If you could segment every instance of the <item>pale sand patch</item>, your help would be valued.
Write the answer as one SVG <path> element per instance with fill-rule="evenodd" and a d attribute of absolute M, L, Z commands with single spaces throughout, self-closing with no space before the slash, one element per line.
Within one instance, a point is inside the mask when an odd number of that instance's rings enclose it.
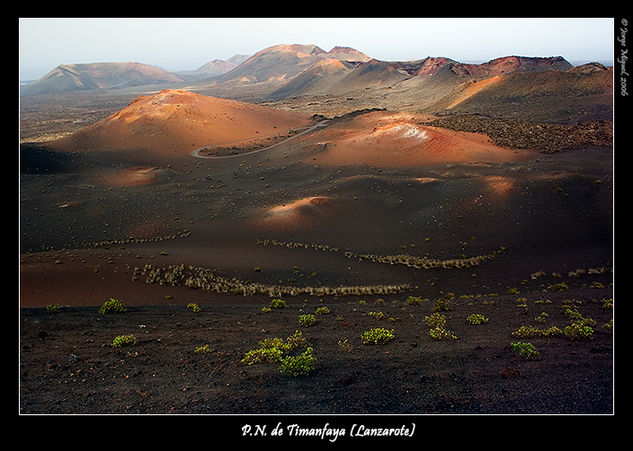
<path fill-rule="evenodd" d="M 115 169 L 110 169 L 102 171 L 99 175 L 100 180 L 105 184 L 111 186 L 132 186 L 146 184 L 153 182 L 157 176 L 162 170 L 155 167 L 129 167 L 131 168 Z"/>
<path fill-rule="evenodd" d="M 506 196 L 514 189 L 515 185 L 514 181 L 512 178 L 504 176 L 487 176 L 483 178 L 491 192 L 495 194 L 500 197 Z"/>
<path fill-rule="evenodd" d="M 254 216 L 257 218 L 254 221 L 258 226 L 287 229 L 295 229 L 309 227 L 313 226 L 321 220 L 329 217 L 334 213 L 335 203 L 332 199 L 322 196 L 312 196 L 299 199 L 282 204 L 272 206 L 262 211 L 261 209 L 255 212 Z"/>

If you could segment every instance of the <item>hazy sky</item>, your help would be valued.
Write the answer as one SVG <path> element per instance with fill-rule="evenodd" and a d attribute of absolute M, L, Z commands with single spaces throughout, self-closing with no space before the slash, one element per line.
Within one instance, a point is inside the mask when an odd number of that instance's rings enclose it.
<path fill-rule="evenodd" d="M 327 51 L 336 46 L 350 46 L 378 60 L 395 61 L 417 60 L 429 56 L 445 56 L 462 62 L 485 61 L 507 55 L 534 56 L 562 56 L 571 62 L 609 61 L 613 60 L 613 18 L 607 18 L 103 18 L 19 18 L 19 75 L 21 80 L 38 79 L 60 64 L 132 61 L 155 65 L 171 71 L 193 70 L 214 59 L 228 59 L 236 54 L 251 54 L 275 44 L 314 44 Z"/>

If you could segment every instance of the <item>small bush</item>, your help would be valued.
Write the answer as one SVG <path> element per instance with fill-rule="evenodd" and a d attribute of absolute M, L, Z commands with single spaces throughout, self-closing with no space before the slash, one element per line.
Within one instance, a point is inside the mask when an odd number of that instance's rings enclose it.
<path fill-rule="evenodd" d="M 490 320 L 481 314 L 470 314 L 466 319 L 466 321 L 470 324 L 474 325 L 478 325 L 486 323 Z"/>
<path fill-rule="evenodd" d="M 566 283 L 562 282 L 561 283 L 550 285 L 547 288 L 552 291 L 567 291 L 568 289 L 568 287 Z"/>
<path fill-rule="evenodd" d="M 320 307 L 316 308 L 315 313 L 316 314 L 320 315 L 323 314 L 327 314 L 331 313 L 331 312 L 328 307 L 322 306 L 324 307 Z"/>
<path fill-rule="evenodd" d="M 55 313 L 60 311 L 60 306 L 57 304 L 51 304 L 46 306 L 46 311 Z"/>
<path fill-rule="evenodd" d="M 315 316 L 311 314 L 305 314 L 299 316 L 299 322 L 301 326 L 307 327 L 311 326 L 315 324 L 316 320 Z"/>
<path fill-rule="evenodd" d="M 135 336 L 130 334 L 131 335 L 122 335 L 115 337 L 112 343 L 113 348 L 114 347 L 118 347 L 129 346 L 136 344 L 137 340 Z"/>
<path fill-rule="evenodd" d="M 269 348 L 260 348 L 248 351 L 242 360 L 242 362 L 251 365 L 261 363 L 276 363 L 280 361 L 283 355 L 283 351 L 281 349 L 274 347 Z"/>
<path fill-rule="evenodd" d="M 585 326 L 596 327 L 596 321 L 590 318 L 585 318 L 576 310 L 568 309 L 565 310 L 565 314 L 571 318 L 573 322 Z"/>
<path fill-rule="evenodd" d="M 458 338 L 453 332 L 448 330 L 443 327 L 438 326 L 429 330 L 429 334 L 433 340 L 441 341 L 442 340 L 453 340 Z"/>
<path fill-rule="evenodd" d="M 374 317 L 374 318 L 379 320 L 383 318 L 385 316 L 383 312 L 374 312 L 372 311 L 367 313 L 370 316 Z"/>
<path fill-rule="evenodd" d="M 565 335 L 572 340 L 587 339 L 591 338 L 594 332 L 594 328 L 596 325 L 596 321 L 590 318 L 585 318 L 576 310 L 567 308 L 564 313 L 572 319 L 572 324 L 565 327 L 564 332 Z"/>
<path fill-rule="evenodd" d="M 549 315 L 545 312 L 542 312 L 539 316 L 535 317 L 534 320 L 540 323 L 544 323 L 547 319 Z"/>
<path fill-rule="evenodd" d="M 552 336 L 559 335 L 563 332 L 555 326 L 545 329 L 536 328 L 536 327 L 528 325 L 528 326 L 523 325 L 516 331 L 511 334 L 519 338 L 540 337 L 547 337 Z"/>
<path fill-rule="evenodd" d="M 197 303 L 189 303 L 187 306 L 187 308 L 192 308 L 193 312 L 196 313 L 200 312 L 201 310 Z"/>
<path fill-rule="evenodd" d="M 451 297 L 449 296 L 445 296 L 445 297 L 437 299 L 434 304 L 433 311 L 434 312 L 448 311 L 452 309 L 451 302 Z"/>
<path fill-rule="evenodd" d="M 572 324 L 564 328 L 564 334 L 572 340 L 587 339 L 591 338 L 595 330 L 590 326 L 580 323 L 572 323 Z"/>
<path fill-rule="evenodd" d="M 278 363 L 280 372 L 285 375 L 294 376 L 305 375 L 314 369 L 314 363 L 316 360 L 312 355 L 312 348 L 308 347 L 304 353 L 294 356 L 289 353 L 300 347 L 306 346 L 307 343 L 301 332 L 297 330 L 290 336 L 284 340 L 280 338 L 270 338 L 260 341 L 258 349 L 254 349 L 247 352 L 241 362 L 251 365 L 262 363 Z"/>
<path fill-rule="evenodd" d="M 393 330 L 388 330 L 384 328 L 373 328 L 369 330 L 364 332 L 361 337 L 363 344 L 375 345 L 378 344 L 383 344 L 388 342 L 394 338 Z"/>
<path fill-rule="evenodd" d="M 274 309 L 287 308 L 288 308 L 286 301 L 285 301 L 281 299 L 272 299 L 270 303 L 270 308 Z"/>
<path fill-rule="evenodd" d="M 420 305 L 423 301 L 424 300 L 419 297 L 415 296 L 409 296 L 406 300 L 406 304 L 409 305 Z"/>
<path fill-rule="evenodd" d="M 307 345 L 307 340 L 303 336 L 301 331 L 296 330 L 293 334 L 286 338 L 285 343 L 288 350 L 293 350 L 297 348 L 302 347 Z"/>
<path fill-rule="evenodd" d="M 99 311 L 100 314 L 119 313 L 125 312 L 128 310 L 121 301 L 112 298 L 108 301 L 104 302 L 100 308 Z"/>
<path fill-rule="evenodd" d="M 538 360 L 541 358 L 540 353 L 533 344 L 529 343 L 519 342 L 512 342 L 511 345 L 512 349 L 520 353 L 518 354 L 528 360 Z"/>
<path fill-rule="evenodd" d="M 446 319 L 445 315 L 435 312 L 429 316 L 425 316 L 425 321 L 426 325 L 432 328 L 440 327 L 444 327 L 446 323 Z"/>
<path fill-rule="evenodd" d="M 195 353 L 207 353 L 211 351 L 211 350 L 208 344 L 205 344 L 205 345 L 197 347 L 194 350 Z"/>
<path fill-rule="evenodd" d="M 313 355 L 313 349 L 309 346 L 303 353 L 296 356 L 287 356 L 281 358 L 278 369 L 281 374 L 293 377 L 303 376 L 307 375 L 314 370 L 316 359 Z"/>

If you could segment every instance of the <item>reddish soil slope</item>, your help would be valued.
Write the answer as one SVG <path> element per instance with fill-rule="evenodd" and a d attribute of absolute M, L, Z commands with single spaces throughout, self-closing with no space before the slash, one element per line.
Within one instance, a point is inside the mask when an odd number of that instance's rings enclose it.
<path fill-rule="evenodd" d="M 527 154 L 493 145 L 487 136 L 476 133 L 461 132 L 424 125 L 419 125 L 429 116 L 406 113 L 399 113 L 376 111 L 333 125 L 316 135 L 323 148 L 313 159 L 319 164 L 331 165 L 362 164 L 383 167 L 397 167 L 422 166 L 431 164 L 481 162 L 509 162 L 525 158 Z"/>
<path fill-rule="evenodd" d="M 229 146 L 238 144 L 242 147 L 264 142 L 269 139 L 286 135 L 292 130 L 310 125 L 312 121 L 309 117 L 295 113 L 256 105 L 206 96 L 182 90 L 164 90 L 157 94 L 139 97 L 124 109 L 69 136 L 52 143 L 49 147 L 59 150 L 71 151 L 94 150 L 148 150 L 157 156 L 166 157 L 183 156 L 202 146 Z"/>

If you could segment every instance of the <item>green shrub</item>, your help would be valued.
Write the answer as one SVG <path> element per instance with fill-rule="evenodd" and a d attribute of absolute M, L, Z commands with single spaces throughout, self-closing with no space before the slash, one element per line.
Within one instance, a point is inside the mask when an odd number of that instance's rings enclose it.
<path fill-rule="evenodd" d="M 373 328 L 369 330 L 364 332 L 361 337 L 363 344 L 375 345 L 378 344 L 383 344 L 388 342 L 394 338 L 393 330 L 388 330 L 384 328 Z"/>
<path fill-rule="evenodd" d="M 417 296 L 409 296 L 406 300 L 406 304 L 409 305 L 417 305 L 422 304 L 420 303 L 424 300 Z"/>
<path fill-rule="evenodd" d="M 287 346 L 287 350 L 293 350 L 307 345 L 307 340 L 303 336 L 301 331 L 296 330 L 293 334 L 286 338 L 285 342 L 285 346 Z"/>
<path fill-rule="evenodd" d="M 374 312 L 372 311 L 367 313 L 370 316 L 374 317 L 374 318 L 379 320 L 383 318 L 385 316 L 383 312 Z"/>
<path fill-rule="evenodd" d="M 112 343 L 113 348 L 114 347 L 118 347 L 129 346 L 136 344 L 137 340 L 135 336 L 131 334 L 129 335 L 122 335 L 115 337 Z"/>
<path fill-rule="evenodd" d="M 449 293 L 449 295 L 443 297 L 436 300 L 434 304 L 433 311 L 434 312 L 448 311 L 452 309 L 451 302 L 450 302 L 452 298 Z"/>
<path fill-rule="evenodd" d="M 197 303 L 189 303 L 187 306 L 187 308 L 192 308 L 193 312 L 196 313 L 200 312 L 201 310 Z"/>
<path fill-rule="evenodd" d="M 323 314 L 330 314 L 331 312 L 328 307 L 322 306 L 324 307 L 320 307 L 316 308 L 315 313 L 320 315 Z"/>
<path fill-rule="evenodd" d="M 283 355 L 283 351 L 279 348 L 273 347 L 268 348 L 260 348 L 248 351 L 242 360 L 242 362 L 251 365 L 261 363 L 276 363 L 280 361 Z"/>
<path fill-rule="evenodd" d="M 284 308 L 288 308 L 288 307 L 285 301 L 281 299 L 272 299 L 270 303 L 270 308 L 275 309 Z"/>
<path fill-rule="evenodd" d="M 490 320 L 483 315 L 481 314 L 470 314 L 466 319 L 466 321 L 470 324 L 474 325 L 478 325 L 486 323 Z"/>
<path fill-rule="evenodd" d="M 197 347 L 194 350 L 195 353 L 207 353 L 211 351 L 211 350 L 208 344 L 205 344 L 205 345 Z"/>
<path fill-rule="evenodd" d="M 429 316 L 425 316 L 425 321 L 426 325 L 432 328 L 440 327 L 444 327 L 446 323 L 446 319 L 445 315 L 436 312 L 434 313 L 433 313 Z"/>
<path fill-rule="evenodd" d="M 533 344 L 529 343 L 519 342 L 512 342 L 511 345 L 512 349 L 520 353 L 518 354 L 528 360 L 538 360 L 541 358 L 540 353 Z"/>
<path fill-rule="evenodd" d="M 590 318 L 585 318 L 576 310 L 567 308 L 564 313 L 572 319 L 572 323 L 564 328 L 564 334 L 572 340 L 587 339 L 591 338 L 594 332 L 594 328 L 596 325 L 596 321 Z"/>
<path fill-rule="evenodd" d="M 596 321 L 590 318 L 585 318 L 576 310 L 568 309 L 565 310 L 565 314 L 571 318 L 573 322 L 585 326 L 596 327 Z"/>
<path fill-rule="evenodd" d="M 108 301 L 104 302 L 100 308 L 99 311 L 100 314 L 119 313 L 125 312 L 128 310 L 121 301 L 112 298 Z"/>
<path fill-rule="evenodd" d="M 315 316 L 311 314 L 305 314 L 299 316 L 299 322 L 301 326 L 307 327 L 311 326 L 315 324 L 316 320 Z"/>
<path fill-rule="evenodd" d="M 267 338 L 259 342 L 259 349 L 277 349 L 283 353 L 288 352 L 297 348 L 305 345 L 306 341 L 301 332 L 297 330 L 291 335 L 284 340 L 278 337 L 274 338 Z"/>
<path fill-rule="evenodd" d="M 586 339 L 591 338 L 595 330 L 590 326 L 580 323 L 572 323 L 572 324 L 564 328 L 564 334 L 572 340 Z"/>
<path fill-rule="evenodd" d="M 247 352 L 241 362 L 250 365 L 264 363 L 279 363 L 279 371 L 283 374 L 293 376 L 305 375 L 314 369 L 314 363 L 316 360 L 312 355 L 312 348 L 308 347 L 302 354 L 296 355 L 290 353 L 298 348 L 308 345 L 301 332 L 297 330 L 290 336 L 284 340 L 280 338 L 268 338 L 259 342 L 260 347 Z"/>
<path fill-rule="evenodd" d="M 544 323 L 548 317 L 549 316 L 546 312 L 542 312 L 539 316 L 535 317 L 534 320 L 540 323 Z"/>
<path fill-rule="evenodd" d="M 294 377 L 307 375 L 314 370 L 316 359 L 313 355 L 313 349 L 309 346 L 303 353 L 296 356 L 286 356 L 281 358 L 278 369 L 281 374 Z"/>
<path fill-rule="evenodd" d="M 566 283 L 562 282 L 561 283 L 550 285 L 547 288 L 552 291 L 567 291 L 568 289 L 568 287 Z"/>
<path fill-rule="evenodd" d="M 50 304 L 45 307 L 46 309 L 46 311 L 55 313 L 60 311 L 60 306 L 57 304 Z"/>
<path fill-rule="evenodd" d="M 438 341 L 445 340 L 453 340 L 458 338 L 453 332 L 448 330 L 443 327 L 438 326 L 429 330 L 429 334 L 431 338 Z"/>
<path fill-rule="evenodd" d="M 511 334 L 519 338 L 540 337 L 547 337 L 552 336 L 559 335 L 563 332 L 555 326 L 545 329 L 536 328 L 536 327 L 528 325 L 528 326 L 523 325 L 516 331 Z"/>

